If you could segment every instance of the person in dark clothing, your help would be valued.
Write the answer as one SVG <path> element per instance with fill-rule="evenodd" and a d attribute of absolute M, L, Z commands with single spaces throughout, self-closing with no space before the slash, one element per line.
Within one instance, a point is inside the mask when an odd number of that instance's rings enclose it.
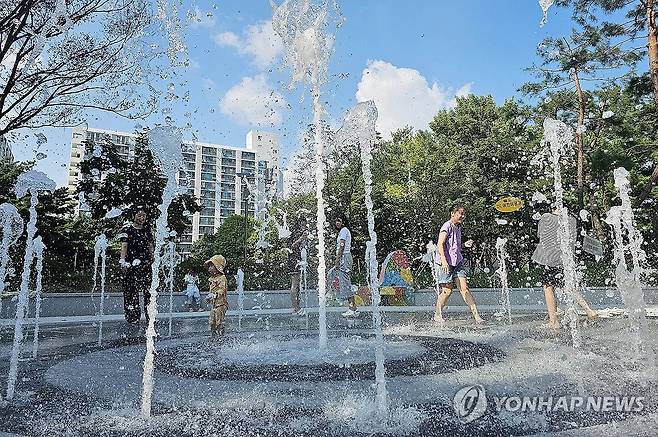
<path fill-rule="evenodd" d="M 134 214 L 133 223 L 124 227 L 119 237 L 121 244 L 120 266 L 123 272 L 123 279 L 124 311 L 126 322 L 133 324 L 138 324 L 141 317 L 139 297 L 140 291 L 143 296 L 146 319 L 148 325 L 148 314 L 147 309 L 150 299 L 150 287 L 152 275 L 151 266 L 153 258 L 154 242 L 150 227 L 146 225 L 146 212 L 139 208 Z"/>
<path fill-rule="evenodd" d="M 293 230 L 288 240 L 288 246 L 289 252 L 288 256 L 287 269 L 291 279 L 291 293 L 292 315 L 297 316 L 306 316 L 306 310 L 300 308 L 300 280 L 301 274 L 298 263 L 300 262 L 302 249 L 306 244 L 308 235 L 306 221 L 304 217 L 300 217 Z"/>

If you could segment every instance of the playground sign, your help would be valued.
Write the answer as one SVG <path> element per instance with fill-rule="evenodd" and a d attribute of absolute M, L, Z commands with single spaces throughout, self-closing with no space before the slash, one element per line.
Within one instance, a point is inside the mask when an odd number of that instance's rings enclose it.
<path fill-rule="evenodd" d="M 495 209 L 500 212 L 507 213 L 514 212 L 520 210 L 524 205 L 524 201 L 518 197 L 505 197 L 498 200 L 495 205 Z"/>

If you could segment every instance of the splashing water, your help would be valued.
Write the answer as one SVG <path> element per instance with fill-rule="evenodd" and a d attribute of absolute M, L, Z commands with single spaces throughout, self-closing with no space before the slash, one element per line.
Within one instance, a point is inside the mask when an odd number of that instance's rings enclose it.
<path fill-rule="evenodd" d="M 569 321 L 572 337 L 572 343 L 575 348 L 580 347 L 581 339 L 577 321 L 577 315 L 575 307 L 575 301 L 577 297 L 577 290 L 579 279 L 574 257 L 573 244 L 575 240 L 574 230 L 570 229 L 568 209 L 564 206 L 564 190 L 562 184 L 560 165 L 560 158 L 572 150 L 573 132 L 566 124 L 546 117 L 543 124 L 544 136 L 542 140 L 542 145 L 549 148 L 553 172 L 555 203 L 555 208 L 559 214 L 558 238 L 560 245 L 564 279 L 564 288 L 558 290 L 561 301 L 568 305 L 566 315 Z"/>
<path fill-rule="evenodd" d="M 308 295 L 307 273 L 308 267 L 308 255 L 306 247 L 302 247 L 300 254 L 300 261 L 298 262 L 298 266 L 300 270 L 300 286 L 302 287 L 304 295 L 304 304 L 306 323 L 306 328 L 309 329 Z"/>
<path fill-rule="evenodd" d="M 285 49 L 285 64 L 292 69 L 291 89 L 298 82 L 304 80 L 310 84 L 313 101 L 314 121 L 315 165 L 315 174 L 317 207 L 318 263 L 319 338 L 319 346 L 321 350 L 327 349 L 326 304 L 325 226 L 326 217 L 323 193 L 324 187 L 324 168 L 323 164 L 324 146 L 322 119 L 324 111 L 321 101 L 321 86 L 327 81 L 329 60 L 333 51 L 335 35 L 327 29 L 338 28 L 342 25 L 343 20 L 335 0 L 330 9 L 328 1 L 310 0 L 286 0 L 278 7 L 270 0 L 273 11 L 272 25 L 275 31 L 282 39 Z"/>
<path fill-rule="evenodd" d="M 605 220 L 613 229 L 615 250 L 613 254 L 613 260 L 616 265 L 615 270 L 616 285 L 628 310 L 628 315 L 633 344 L 633 350 L 636 360 L 640 361 L 643 357 L 647 363 L 645 369 L 653 369 L 655 365 L 655 356 L 651 347 L 647 347 L 650 339 L 646 319 L 646 305 L 642 288 L 642 277 L 645 273 L 646 255 L 642 247 L 643 239 L 641 234 L 634 225 L 634 217 L 630 197 L 629 172 L 624 168 L 616 168 L 614 172 L 614 182 L 621 200 L 621 206 L 613 206 L 609 211 Z M 627 258 L 629 254 L 632 261 L 631 271 L 627 263 Z"/>
<path fill-rule="evenodd" d="M 167 245 L 165 256 L 163 262 L 168 268 L 165 280 L 165 284 L 167 284 L 169 289 L 169 309 L 168 332 L 168 337 L 171 337 L 172 333 L 173 309 L 173 297 L 174 275 L 175 268 L 177 264 L 176 253 L 176 244 L 174 241 L 170 241 Z"/>
<path fill-rule="evenodd" d="M 94 262 L 93 287 L 92 292 L 95 291 L 97 280 L 98 261 L 101 260 L 101 288 L 98 313 L 98 336 L 97 345 L 101 347 L 102 341 L 105 292 L 105 286 L 106 278 L 105 274 L 106 270 L 106 252 L 108 245 L 108 240 L 105 234 L 100 234 L 96 239 L 94 250 L 95 251 Z"/>
<path fill-rule="evenodd" d="M 10 364 L 7 387 L 6 398 L 13 399 L 18 367 L 18 361 L 21 343 L 23 339 L 23 325 L 28 299 L 28 291 L 31 269 L 34 253 L 34 240 L 36 231 L 38 196 L 39 191 L 53 192 L 57 185 L 42 172 L 32 170 L 18 175 L 14 190 L 17 197 L 21 198 L 30 193 L 29 220 L 27 226 L 27 235 L 22 275 L 16 312 L 13 343 L 10 358 Z"/>
<path fill-rule="evenodd" d="M 508 257 L 506 247 L 507 239 L 498 237 L 496 243 L 496 251 L 499 267 L 496 272 L 498 274 L 501 281 L 501 297 L 500 302 L 503 309 L 503 313 L 506 313 L 508 323 L 511 324 L 511 315 L 510 292 L 508 283 L 507 266 L 506 261 Z"/>
<path fill-rule="evenodd" d="M 157 18 L 162 21 L 168 38 L 168 48 L 167 55 L 172 66 L 183 66 L 188 60 L 179 58 L 187 53 L 187 48 L 182 36 L 182 25 L 175 2 L 171 2 L 168 0 L 157 0 Z"/>
<path fill-rule="evenodd" d="M 27 32 L 32 34 L 35 38 L 35 45 L 29 57 L 20 71 L 29 71 L 42 54 L 43 51 L 47 43 L 46 35 L 54 31 L 61 33 L 67 32 L 73 24 L 73 22 L 69 16 L 67 10 L 66 0 L 56 0 L 55 8 L 51 17 L 41 28 L 38 34 L 27 30 Z M 61 25 L 58 23 L 63 22 Z"/>
<path fill-rule="evenodd" d="M 35 300 L 35 322 L 33 336 L 33 346 L 32 355 L 35 360 L 38 354 L 40 312 L 41 306 L 42 282 L 43 260 L 43 253 L 46 248 L 41 236 L 37 236 L 34 240 L 33 244 L 34 256 L 36 260 L 36 277 Z"/>
<path fill-rule="evenodd" d="M 377 398 L 378 411 L 381 417 L 386 417 L 388 409 L 388 397 L 386 388 L 384 358 L 384 342 L 381 323 L 381 314 L 379 306 L 381 299 L 379 288 L 377 252 L 376 248 L 377 242 L 377 235 L 374 229 L 375 223 L 373 210 L 374 206 L 372 198 L 372 174 L 371 170 L 372 152 L 372 147 L 376 140 L 376 131 L 375 126 L 377 118 L 377 109 L 373 101 L 367 101 L 358 104 L 347 112 L 342 128 L 337 132 L 337 142 L 344 144 L 359 144 L 364 182 L 365 200 L 367 215 L 368 231 L 370 240 L 366 244 L 366 253 L 365 260 L 368 267 L 368 278 L 372 299 L 372 307 L 373 327 L 375 331 L 375 356 L 376 368 L 375 372 L 377 391 Z"/>
<path fill-rule="evenodd" d="M 2 245 L 0 248 L 0 315 L 2 312 L 2 296 L 6 286 L 5 279 L 8 272 L 7 267 L 10 259 L 9 254 L 10 246 L 16 243 L 23 231 L 24 224 L 19 212 L 14 205 L 7 203 L 0 204 L 0 221 L 2 228 Z"/>
<path fill-rule="evenodd" d="M 242 320 L 244 312 L 244 272 L 240 267 L 237 272 L 236 278 L 238 299 L 238 309 L 239 313 L 238 320 L 238 329 L 242 330 Z"/>
<path fill-rule="evenodd" d="M 165 238 L 170 234 L 167 230 L 168 210 L 174 195 L 177 191 L 176 174 L 183 159 L 182 154 L 182 134 L 180 130 L 171 126 L 158 126 L 149 131 L 148 138 L 148 145 L 159 165 L 167 180 L 163 193 L 162 202 L 158 207 L 160 214 L 156 222 L 156 232 L 150 291 L 151 298 L 147 309 L 149 320 L 146 332 L 146 341 L 147 349 L 144 360 L 143 371 L 143 382 L 141 412 L 143 417 L 150 417 L 153 386 L 153 380 L 155 341 L 156 334 L 155 327 L 155 321 L 158 313 L 157 308 L 157 297 L 160 280 L 159 273 L 161 261 L 161 251 Z"/>
<path fill-rule="evenodd" d="M 441 294 L 442 290 L 441 284 L 439 282 L 439 272 L 440 264 L 438 261 L 438 249 L 436 245 L 432 240 L 426 244 L 426 253 L 422 259 L 429 264 L 434 283 L 435 289 L 438 297 Z M 436 312 L 435 316 L 438 316 L 438 320 L 440 328 L 445 328 L 445 321 L 442 315 L 442 308 L 438 305 L 436 305 Z"/>
<path fill-rule="evenodd" d="M 287 212 L 283 212 L 283 222 L 280 226 L 277 221 L 277 227 L 278 235 L 279 239 L 283 240 L 289 238 L 291 234 L 291 232 L 288 226 L 287 219 Z"/>
<path fill-rule="evenodd" d="M 549 8 L 553 5 L 554 1 L 555 0 L 539 0 L 539 4 L 542 10 L 543 14 L 542 18 L 540 22 L 540 27 L 543 27 L 547 21 L 547 15 Z"/>
<path fill-rule="evenodd" d="M 122 209 L 114 207 L 115 208 L 113 208 L 105 214 L 104 218 L 109 219 L 115 218 L 120 216 L 123 212 Z"/>

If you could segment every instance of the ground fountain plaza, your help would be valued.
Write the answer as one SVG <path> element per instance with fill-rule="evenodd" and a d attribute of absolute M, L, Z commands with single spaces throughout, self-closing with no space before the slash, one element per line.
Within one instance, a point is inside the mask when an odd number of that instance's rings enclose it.
<path fill-rule="evenodd" d="M 574 350 L 569 329 L 556 333 L 539 328 L 545 317 L 540 311 L 522 311 L 515 306 L 512 323 L 485 310 L 486 325 L 476 326 L 454 295 L 443 328 L 429 321 L 429 310 L 383 311 L 383 323 L 388 413 L 381 418 L 374 401 L 374 350 L 371 312 L 365 307 L 358 318 L 341 318 L 337 308 L 328 308 L 328 348 L 321 353 L 318 348 L 317 311 L 311 310 L 308 319 L 272 311 L 268 314 L 244 314 L 239 328 L 237 313 L 229 313 L 227 335 L 219 341 L 210 340 L 202 312 L 174 317 L 172 337 L 166 338 L 167 316 L 163 314 L 157 326 L 160 337 L 156 343 L 152 414 L 149 420 L 140 415 L 139 406 L 146 347 L 142 328 L 119 321 L 105 321 L 103 346 L 96 345 L 97 324 L 81 322 L 42 325 L 38 359 L 32 359 L 28 341 L 21 356 L 15 399 L 2 405 L 0 431 L 22 435 L 374 435 L 602 435 L 657 435 L 654 367 L 631 354 L 628 319 L 606 310 L 599 321 L 578 320 L 583 346 Z M 0 350 L 6 358 L 11 348 L 12 330 L 3 325 Z M 646 322 L 653 338 L 658 332 L 658 321 L 650 316 Z M 3 358 L 0 365 L 5 376 L 9 365 Z M 470 386 L 471 396 L 459 397 Z"/>

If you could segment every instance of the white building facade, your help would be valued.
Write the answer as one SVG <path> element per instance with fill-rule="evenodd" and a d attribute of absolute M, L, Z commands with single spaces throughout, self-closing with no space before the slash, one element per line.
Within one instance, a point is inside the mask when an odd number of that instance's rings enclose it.
<path fill-rule="evenodd" d="M 199 142 L 183 141 L 183 160 L 179 174 L 178 184 L 187 187 L 188 193 L 199 199 L 203 209 L 192 217 L 192 224 L 180 238 L 179 248 L 182 253 L 189 252 L 191 245 L 203 235 L 213 234 L 226 218 L 233 214 L 254 215 L 256 194 L 249 196 L 247 183 L 254 188 L 257 178 L 280 180 L 278 168 L 279 144 L 276 134 L 259 131 L 250 131 L 247 135 L 246 147 L 242 148 Z M 94 143 L 109 142 L 114 145 L 121 156 L 129 160 L 134 153 L 137 134 L 89 128 L 75 128 L 73 132 L 69 168 L 68 189 L 74 193 L 81 177 L 80 170 L 80 162 L 84 159 L 85 143 L 89 141 Z M 249 174 L 241 178 L 239 174 Z M 95 176 L 102 179 L 103 174 Z"/>

